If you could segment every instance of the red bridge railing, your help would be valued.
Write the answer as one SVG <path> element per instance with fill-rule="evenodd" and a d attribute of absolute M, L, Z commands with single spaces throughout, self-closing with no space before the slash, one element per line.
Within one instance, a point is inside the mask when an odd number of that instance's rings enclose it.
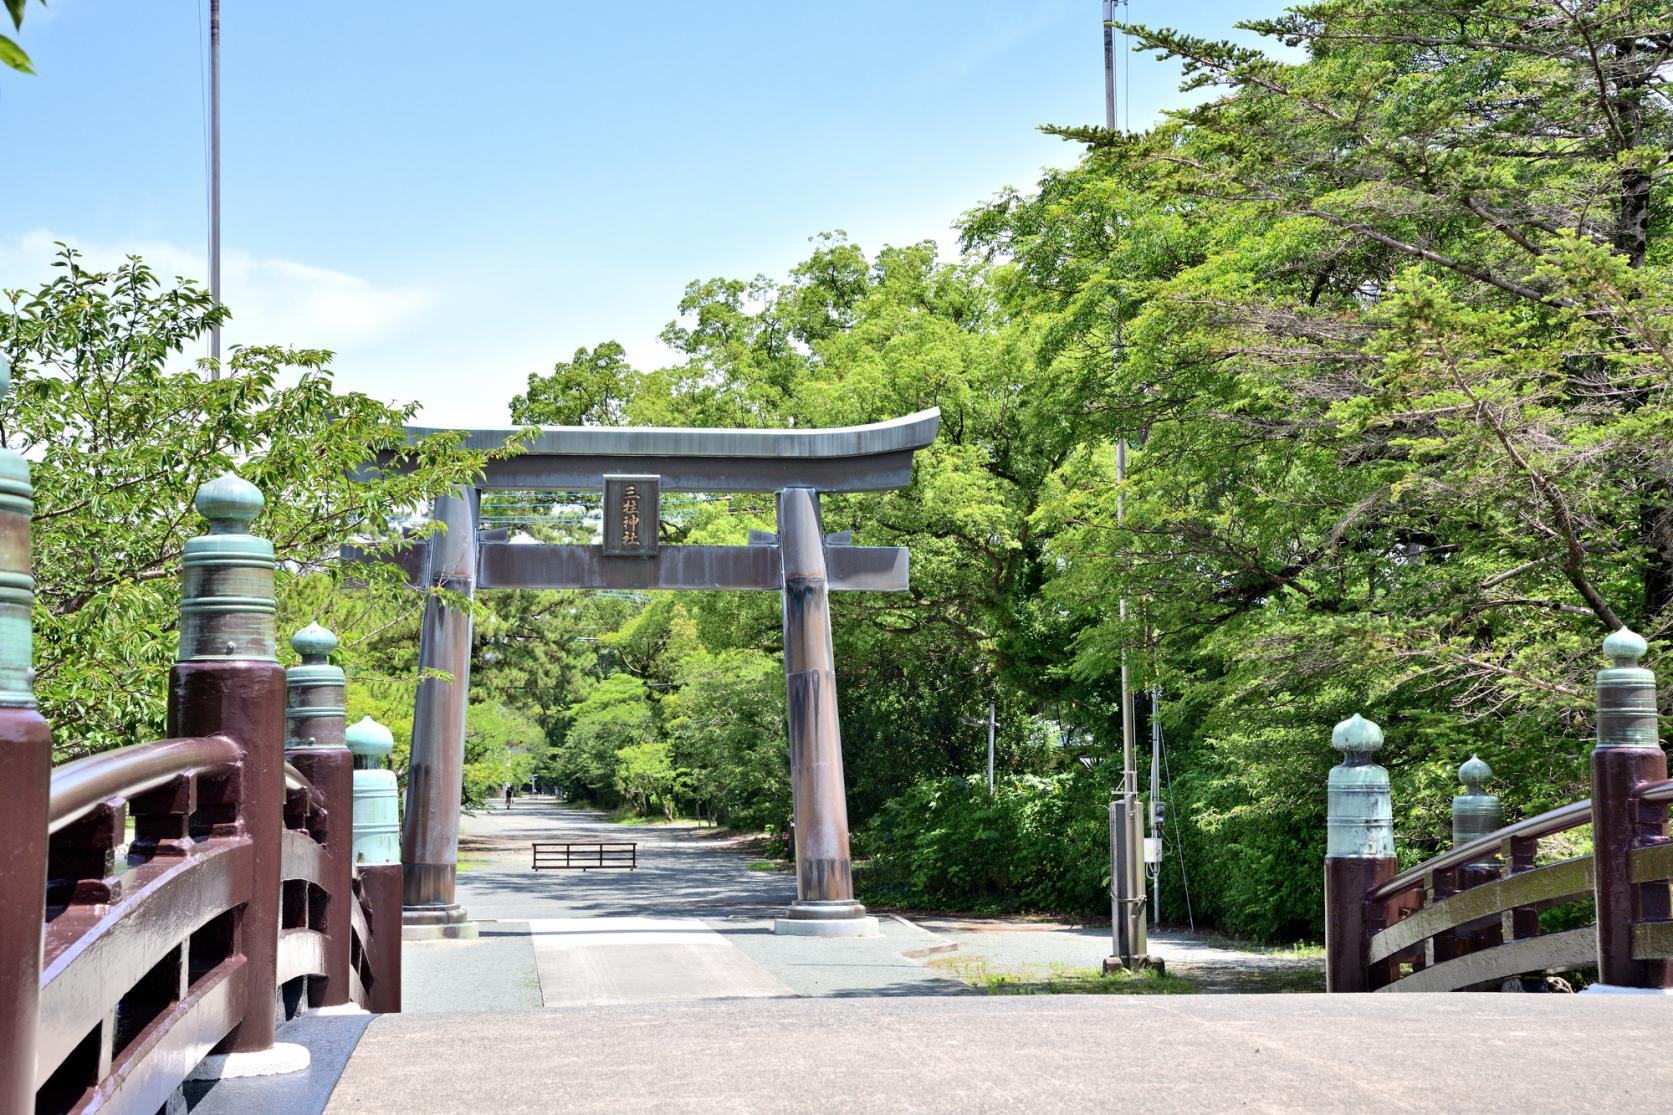
<path fill-rule="evenodd" d="M 354 864 L 352 758 L 343 741 L 342 674 L 318 653 L 325 632 L 313 627 L 293 640 L 305 662 L 287 673 L 275 660 L 272 546 L 244 530 L 263 505 L 255 488 L 229 473 L 199 489 L 197 504 L 212 529 L 186 546 L 179 658 L 170 676 L 169 729 L 177 738 L 139 744 L 52 767 L 50 729 L 34 708 L 30 669 L 29 489 L 26 465 L 0 452 L 0 782 L 8 796 L 0 827 L 7 855 L 0 863 L 0 1112 L 158 1111 L 210 1053 L 256 1053 L 273 1047 L 280 1017 L 305 1009 L 353 1003 L 377 1012 L 400 1009 L 400 866 Z"/>
<path fill-rule="evenodd" d="M 1508 826 L 1497 826 L 1497 799 L 1479 792 L 1491 770 L 1474 758 L 1460 772 L 1472 792 L 1454 799 L 1454 848 L 1404 871 L 1396 870 L 1386 772 L 1368 759 L 1383 741 L 1377 726 L 1356 716 L 1338 726 L 1333 739 L 1346 758 L 1331 774 L 1330 847 L 1326 862 L 1327 984 L 1330 991 L 1444 991 L 1493 988 L 1508 980 L 1593 968 L 1608 988 L 1673 988 L 1673 909 L 1670 905 L 1673 845 L 1668 836 L 1668 812 L 1673 794 L 1657 726 L 1654 674 L 1638 664 L 1647 644 L 1625 628 L 1606 639 L 1603 649 L 1615 662 L 1598 674 L 1598 742 L 1590 757 L 1593 797 Z M 1589 902 L 1594 912 L 1587 924 L 1542 932 L 1541 912 L 1555 907 Z M 1593 853 L 1561 858 L 1546 854 L 1558 836 L 1590 825 Z"/>

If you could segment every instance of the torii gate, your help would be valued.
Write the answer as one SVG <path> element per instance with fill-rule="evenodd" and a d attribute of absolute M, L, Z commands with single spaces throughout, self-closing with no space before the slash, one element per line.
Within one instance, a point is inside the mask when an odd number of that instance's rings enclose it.
<path fill-rule="evenodd" d="M 440 586 L 470 597 L 477 589 L 780 590 L 783 594 L 784 652 L 797 866 L 797 899 L 774 925 L 775 932 L 825 936 L 875 935 L 876 922 L 854 898 L 827 591 L 905 591 L 909 586 L 906 548 L 853 546 L 847 534 L 826 536 L 822 530 L 818 493 L 886 490 L 910 485 L 913 454 L 933 441 L 940 421 L 938 408 L 897 419 L 864 426 L 816 430 L 548 427 L 515 456 L 491 461 L 477 483 L 435 500 L 432 516 L 447 528 L 397 558 L 418 584 Z M 402 844 L 405 932 L 413 936 L 471 936 L 475 928 L 455 898 L 463 750 L 472 636 L 470 617 L 432 596 L 426 604 L 420 636 L 420 670 L 444 671 L 452 680 L 422 680 L 416 696 Z M 515 544 L 478 530 L 482 490 L 604 490 L 603 541 L 598 545 Z M 752 531 L 747 546 L 658 546 L 658 502 L 662 490 L 777 493 L 777 533 Z M 523 430 L 467 430 L 466 448 L 499 450 Z M 409 426 L 410 440 L 443 431 Z"/>

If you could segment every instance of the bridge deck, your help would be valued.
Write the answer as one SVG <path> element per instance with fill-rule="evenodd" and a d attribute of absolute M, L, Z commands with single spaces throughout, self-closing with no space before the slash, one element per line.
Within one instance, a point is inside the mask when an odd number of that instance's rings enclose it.
<path fill-rule="evenodd" d="M 780 999 L 621 1007 L 572 1007 L 487 1016 L 387 1016 L 371 1022 L 327 1110 L 372 1115 L 435 1111 L 545 1112 L 842 1110 L 846 1112 L 1127 1110 L 1156 1112 L 1244 1109 L 1275 1111 L 1418 1110 L 1629 1110 L 1650 1100 L 1662 1103 L 1673 1084 L 1673 1063 L 1661 1056 L 1673 1004 L 1663 1000 L 1535 995 L 1386 996 L 1242 995 L 1238 996 Z"/>

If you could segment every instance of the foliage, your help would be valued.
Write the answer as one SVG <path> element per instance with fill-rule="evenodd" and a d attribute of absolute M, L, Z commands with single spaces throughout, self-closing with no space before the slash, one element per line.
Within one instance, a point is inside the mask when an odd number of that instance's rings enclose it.
<path fill-rule="evenodd" d="M 28 56 L 16 42 L 8 36 L 0 35 L 0 63 L 14 70 L 30 75 L 35 72 Z M 5 5 L 15 30 L 20 30 L 27 6 L 29 0 L 5 0 Z"/>
<path fill-rule="evenodd" d="M 688 792 L 709 816 L 740 827 L 760 829 L 787 821 L 791 813 L 788 756 L 784 741 L 785 698 L 782 664 L 761 651 L 745 649 L 716 652 L 698 651 L 682 661 L 678 678 L 679 688 L 665 700 L 666 731 L 675 760 L 689 775 Z"/>
<path fill-rule="evenodd" d="M 551 767 L 551 774 L 567 792 L 609 805 L 614 804 L 620 792 L 616 775 L 621 750 L 657 740 L 655 717 L 644 682 L 630 674 L 618 673 L 605 677 L 569 714 L 569 724 Z"/>
<path fill-rule="evenodd" d="M 58 255 L 58 277 L 36 292 L 7 291 L 8 311 L 0 311 L 0 349 L 12 364 L 13 388 L 0 408 L 0 443 L 30 458 L 35 489 L 34 550 L 37 693 L 44 715 L 60 726 L 59 755 L 70 757 L 162 735 L 164 683 L 173 656 L 182 545 L 206 528 L 190 505 L 199 484 L 231 466 L 263 491 L 267 507 L 252 529 L 276 545 L 282 596 L 299 577 L 340 575 L 327 561 L 345 540 L 359 535 L 371 549 L 390 537 L 386 518 L 473 474 L 481 456 L 456 450 L 452 434 L 408 448 L 402 427 L 413 409 L 394 409 L 360 393 L 335 390 L 327 351 L 235 345 L 219 381 L 169 366 L 227 313 L 190 281 L 167 287 L 136 257 L 112 272 L 88 272 L 67 247 Z M 372 573 L 367 593 L 399 609 L 403 598 L 390 569 Z M 354 475 L 382 453 L 387 465 Z"/>
<path fill-rule="evenodd" d="M 1078 767 L 1054 776 L 1027 776 L 998 782 L 990 799 L 984 778 L 970 777 L 923 781 L 886 803 L 859 836 L 858 849 L 870 858 L 859 880 L 863 901 L 930 909 L 967 909 L 998 913 L 1041 911 L 1078 915 L 1108 915 L 1109 883 L 1107 806 L 1109 787 L 1097 777 Z"/>
<path fill-rule="evenodd" d="M 521 787 L 529 781 L 545 757 L 547 745 L 545 734 L 530 716 L 497 701 L 471 703 L 467 710 L 463 774 L 463 797 L 466 804 L 480 806 L 498 797 L 506 786 Z"/>

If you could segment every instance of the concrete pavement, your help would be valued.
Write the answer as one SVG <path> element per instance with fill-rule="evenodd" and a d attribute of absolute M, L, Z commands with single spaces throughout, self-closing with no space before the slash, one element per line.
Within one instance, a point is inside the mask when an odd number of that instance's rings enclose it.
<path fill-rule="evenodd" d="M 770 921 L 794 896 L 794 878 L 787 872 L 749 870 L 750 859 L 713 831 L 690 825 L 619 825 L 598 814 L 537 798 L 518 798 L 511 810 L 487 809 L 464 819 L 457 898 L 482 925 L 478 940 L 407 942 L 404 948 L 404 1010 L 415 1014 L 591 1005 L 642 1004 L 742 997 L 821 995 L 967 994 L 971 990 L 955 978 L 902 954 L 936 941 L 932 934 L 886 917 L 879 938 L 832 940 L 774 935 Z M 532 871 L 528 844 L 535 840 L 633 840 L 639 844 L 638 870 Z"/>
<path fill-rule="evenodd" d="M 546 1009 L 501 1015 L 488 1027 L 475 1016 L 386 1016 L 369 1026 L 329 1105 L 331 1114 L 412 1115 L 418 1112 L 799 1112 L 834 1109 L 846 1112 L 1269 1111 L 1577 1112 L 1660 1108 L 1673 1088 L 1673 1062 L 1665 1056 L 1673 1006 L 1664 1001 L 1533 995 L 1231 995 L 1223 996 L 878 997 L 733 1000 L 691 1004 Z"/>

